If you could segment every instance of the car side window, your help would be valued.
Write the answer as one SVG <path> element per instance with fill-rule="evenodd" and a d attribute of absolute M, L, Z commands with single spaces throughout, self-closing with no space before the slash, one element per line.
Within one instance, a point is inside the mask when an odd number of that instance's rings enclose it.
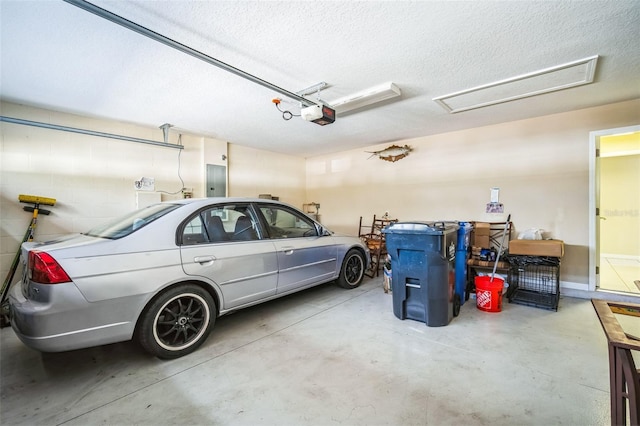
<path fill-rule="evenodd" d="M 247 241 L 260 240 L 259 231 L 258 222 L 252 212 L 248 209 L 244 207 L 235 207 L 237 208 L 227 210 L 228 218 L 226 227 L 229 229 L 232 241 Z"/>
<path fill-rule="evenodd" d="M 184 229 L 183 233 L 182 240 L 183 245 L 194 245 L 203 243 L 208 242 L 204 229 L 202 220 L 200 216 L 195 216 L 192 220 L 188 222 Z"/>
<path fill-rule="evenodd" d="M 183 245 L 191 245 L 211 243 L 218 243 L 234 241 L 246 241 L 259 240 L 260 238 L 258 223 L 253 213 L 248 209 L 247 205 L 223 205 L 204 210 L 190 220 L 184 227 L 182 241 Z"/>
<path fill-rule="evenodd" d="M 225 228 L 225 222 L 228 222 L 228 213 L 227 215 L 223 207 L 217 207 L 201 212 L 200 216 L 204 224 L 204 229 L 207 235 L 207 241 L 213 243 L 231 241 L 231 234 L 227 231 L 228 225 Z"/>
<path fill-rule="evenodd" d="M 295 238 L 317 236 L 317 230 L 315 224 L 310 218 L 279 206 L 275 205 L 261 206 L 260 210 L 267 222 L 269 237 L 273 239 L 290 238 Z"/>

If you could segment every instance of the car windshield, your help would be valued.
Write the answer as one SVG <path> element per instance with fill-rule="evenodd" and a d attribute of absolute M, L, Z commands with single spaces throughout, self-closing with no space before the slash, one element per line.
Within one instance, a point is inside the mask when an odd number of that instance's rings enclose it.
<path fill-rule="evenodd" d="M 102 238 L 115 239 L 121 238 L 130 234 L 157 219 L 181 206 L 178 204 L 168 204 L 162 203 L 152 205 L 138 210 L 104 224 L 97 226 L 85 233 L 85 235 Z"/>

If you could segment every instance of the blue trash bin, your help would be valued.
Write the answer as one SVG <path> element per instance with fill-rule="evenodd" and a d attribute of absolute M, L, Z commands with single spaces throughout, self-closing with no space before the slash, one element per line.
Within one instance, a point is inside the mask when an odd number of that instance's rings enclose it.
<path fill-rule="evenodd" d="M 467 282 L 467 262 L 469 257 L 470 235 L 473 228 L 472 224 L 468 222 L 458 222 L 459 227 L 457 237 L 455 268 L 455 294 L 459 297 L 460 305 L 463 305 L 467 298 L 466 292 Z"/>
<path fill-rule="evenodd" d="M 455 287 L 455 263 L 458 225 L 453 223 L 437 222 L 397 222 L 382 230 L 386 235 L 386 248 L 391 257 L 392 275 L 392 290 L 394 315 L 401 320 L 410 319 L 425 322 L 427 326 L 443 326 L 449 324 L 454 315 Z"/>

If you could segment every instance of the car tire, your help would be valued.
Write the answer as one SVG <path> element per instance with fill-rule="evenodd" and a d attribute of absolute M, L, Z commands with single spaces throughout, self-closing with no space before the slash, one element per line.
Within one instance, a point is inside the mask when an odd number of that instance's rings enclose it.
<path fill-rule="evenodd" d="M 337 284 L 341 287 L 348 289 L 356 288 L 360 285 L 364 277 L 365 263 L 364 255 L 358 249 L 350 249 L 347 253 L 343 261 L 339 277 L 338 276 Z"/>
<path fill-rule="evenodd" d="M 215 303 L 211 295 L 205 289 L 193 284 L 183 284 L 165 291 L 155 298 L 143 313 L 137 334 L 139 342 L 146 351 L 162 359 L 171 359 L 180 357 L 195 351 L 207 338 L 213 327 L 217 312 Z"/>

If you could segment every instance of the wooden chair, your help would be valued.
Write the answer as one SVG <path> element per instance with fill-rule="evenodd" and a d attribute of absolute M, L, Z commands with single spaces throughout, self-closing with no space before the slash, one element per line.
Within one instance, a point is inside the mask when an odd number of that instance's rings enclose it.
<path fill-rule="evenodd" d="M 608 342 L 610 386 L 611 425 L 636 425 L 640 423 L 640 373 L 637 369 L 633 358 L 632 351 L 640 351 L 640 339 L 625 332 L 614 314 L 640 317 L 640 304 L 621 302 L 612 302 L 595 299 L 591 300 Z"/>
<path fill-rule="evenodd" d="M 367 225 L 363 226 L 363 218 L 360 216 L 360 221 L 358 234 L 364 243 L 370 250 L 370 261 L 369 268 L 364 273 L 371 278 L 379 276 L 380 270 L 385 261 L 387 254 L 385 239 L 385 234 L 381 231 L 389 225 L 398 221 L 398 219 L 378 218 L 374 214 L 371 226 Z"/>

